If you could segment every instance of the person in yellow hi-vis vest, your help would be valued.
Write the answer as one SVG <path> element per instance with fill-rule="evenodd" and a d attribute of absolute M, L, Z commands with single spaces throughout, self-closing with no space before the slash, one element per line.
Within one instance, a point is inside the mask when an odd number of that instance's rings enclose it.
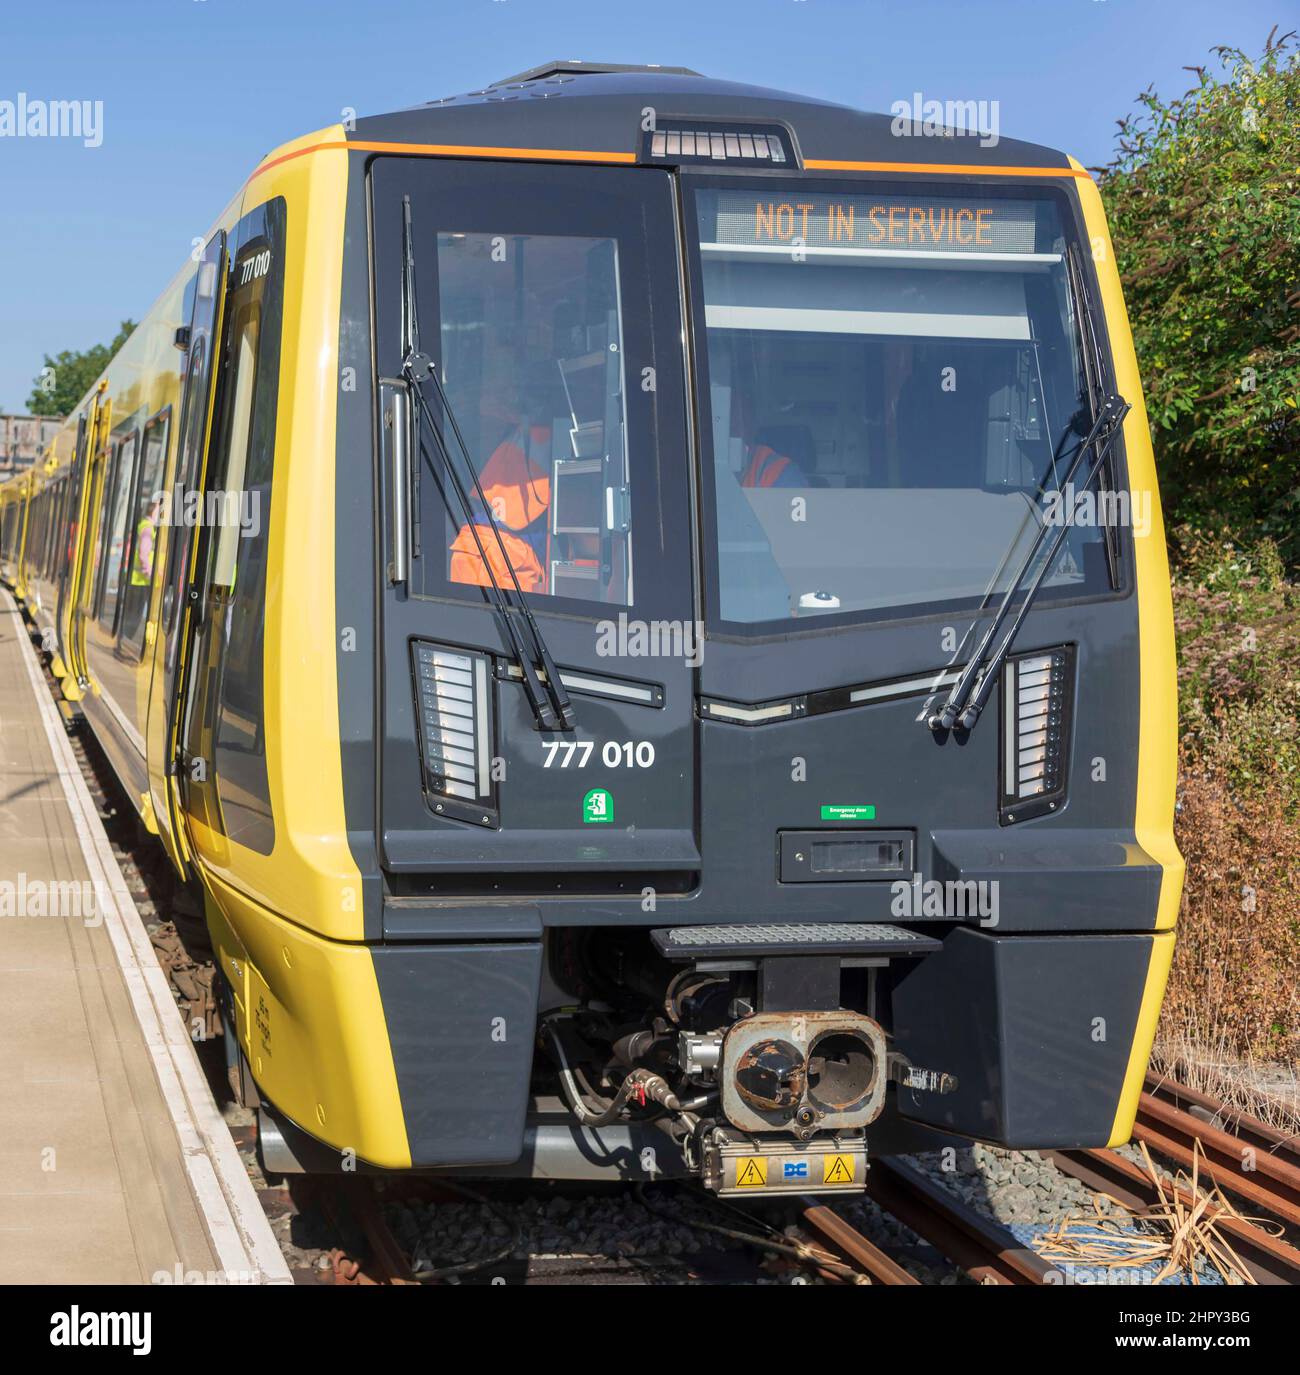
<path fill-rule="evenodd" d="M 136 524 L 127 586 L 124 590 L 120 651 L 129 657 L 141 654 L 150 597 L 150 589 L 154 568 L 158 528 L 162 518 L 164 500 L 161 494 L 155 494 L 146 513 Z"/>
<path fill-rule="evenodd" d="M 137 524 L 130 579 L 132 586 L 149 586 L 152 580 L 156 533 L 161 514 L 162 495 L 155 495 L 146 514 Z"/>

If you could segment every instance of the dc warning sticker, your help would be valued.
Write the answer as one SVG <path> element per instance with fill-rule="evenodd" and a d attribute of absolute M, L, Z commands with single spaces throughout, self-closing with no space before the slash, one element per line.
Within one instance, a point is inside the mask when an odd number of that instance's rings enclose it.
<path fill-rule="evenodd" d="M 855 1183 L 855 1158 L 851 1155 L 834 1154 L 825 1156 L 823 1164 L 823 1183 L 827 1185 L 845 1185 Z"/>
<path fill-rule="evenodd" d="M 764 1187 L 767 1183 L 767 1161 L 765 1157 L 758 1156 L 741 1159 L 737 1161 L 737 1170 L 736 1187 Z"/>

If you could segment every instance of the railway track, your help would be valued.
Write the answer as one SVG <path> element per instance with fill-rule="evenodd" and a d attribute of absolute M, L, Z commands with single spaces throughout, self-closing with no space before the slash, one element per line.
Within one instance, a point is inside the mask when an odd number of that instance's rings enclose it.
<path fill-rule="evenodd" d="M 979 1284 L 993 1285 L 1034 1285 L 1051 1283 L 1054 1268 L 1023 1245 L 1009 1231 L 957 1200 L 915 1168 L 898 1161 L 878 1161 L 873 1165 L 867 1195 Z M 715 1214 L 721 1221 L 690 1220 L 687 1224 L 740 1240 L 756 1255 L 777 1259 L 788 1279 L 801 1271 L 833 1284 L 866 1284 L 906 1287 L 921 1283 L 896 1257 L 874 1242 L 820 1197 L 806 1195 L 798 1200 L 795 1226 L 783 1230 L 763 1220 L 758 1213 L 724 1207 Z M 334 1263 L 336 1283 L 397 1284 L 420 1282 L 372 1197 L 365 1206 L 371 1217 L 366 1231 L 373 1248 L 365 1261 L 343 1256 Z M 741 1283 L 762 1277 L 765 1272 L 757 1261 L 749 1267 L 734 1262 L 695 1279 L 705 1282 Z M 573 1271 L 571 1282 L 608 1282 L 598 1260 Z M 717 1202 L 688 1185 L 675 1188 L 701 1209 L 717 1208 Z M 674 1262 L 675 1269 L 700 1269 L 688 1259 Z M 547 1282 L 544 1266 L 540 1275 L 528 1274 L 526 1282 Z"/>
<path fill-rule="evenodd" d="M 1186 1174 L 1193 1168 L 1246 1205 L 1278 1220 L 1274 1230 L 1218 1210 L 1217 1222 L 1257 1284 L 1300 1285 L 1300 1249 L 1281 1231 L 1300 1228 L 1300 1149 L 1296 1139 L 1180 1084 L 1148 1075 L 1132 1138 Z M 828 1282 L 908 1286 L 921 1283 L 900 1258 L 867 1237 L 824 1198 L 801 1197 L 785 1231 L 739 1209 L 712 1225 L 750 1253 L 746 1261 L 733 1251 L 646 1260 L 596 1256 L 553 1256 L 510 1268 L 512 1283 L 741 1283 L 806 1274 Z M 217 1030 L 203 922 L 176 889 L 160 856 L 147 848 L 94 739 L 70 723 L 74 752 L 104 818 L 134 899 L 148 923 L 187 1026 Z M 383 1197 L 368 1178 L 356 1177 L 293 1190 L 272 1187 L 255 1178 L 269 1214 L 311 1215 L 315 1241 L 298 1249 L 311 1263 L 294 1268 L 298 1282 L 406 1286 L 443 1282 L 456 1276 L 421 1277 L 388 1223 Z M 978 1285 L 1043 1285 L 1060 1281 L 1059 1271 L 999 1224 L 902 1159 L 878 1159 L 869 1170 L 867 1196 Z M 1066 1174 L 1136 1212 L 1157 1201 L 1157 1190 L 1146 1171 L 1113 1150 L 1046 1151 L 1045 1156 Z M 1166 1182 L 1188 1206 L 1193 1204 L 1188 1190 Z M 221 1072 L 208 1064 L 215 1088 Z M 255 1171 L 247 1139 L 244 1156 Z"/>
<path fill-rule="evenodd" d="M 1282 1223 L 1289 1221 L 1298 1160 L 1295 1143 L 1271 1127 L 1182 1086 L 1150 1079 L 1133 1137 L 1190 1174 L 1194 1154 L 1199 1174 L 1269 1211 Z M 981 1285 L 1047 1285 L 1063 1281 L 1061 1270 L 1021 1242 L 1012 1232 L 965 1203 L 914 1166 L 896 1158 L 874 1161 L 868 1179 L 867 1196 Z M 894 1255 L 871 1240 L 823 1199 L 808 1195 L 799 1200 L 798 1228 L 813 1245 L 784 1246 L 773 1228 L 771 1236 L 749 1234 L 752 1246 L 791 1255 L 812 1273 L 829 1282 L 911 1286 L 920 1282 Z M 1114 1150 L 1090 1149 L 1044 1153 L 1064 1173 L 1137 1213 L 1159 1202 L 1160 1191 L 1147 1172 Z M 1206 1209 L 1257 1284 L 1300 1285 L 1300 1249 L 1256 1221 L 1236 1216 L 1211 1202 Z M 1176 1196 L 1190 1212 L 1198 1203 L 1188 1188 L 1166 1180 L 1165 1197 Z M 1268 1162 L 1254 1171 L 1259 1180 L 1240 1179 L 1245 1160 Z M 390 1283 L 401 1283 L 397 1269 L 383 1261 L 386 1248 L 378 1252 Z"/>
<path fill-rule="evenodd" d="M 1262 1210 L 1271 1217 L 1241 1218 L 1212 1203 L 1206 1213 L 1226 1236 L 1257 1284 L 1300 1285 L 1300 1248 L 1287 1238 L 1286 1229 L 1300 1228 L 1300 1151 L 1295 1138 L 1186 1086 L 1149 1073 L 1140 1102 L 1132 1138 L 1189 1176 L 1193 1170 L 1248 1206 Z M 1048 1156 L 1067 1174 L 1136 1211 L 1158 1202 L 1158 1190 L 1147 1172 L 1115 1151 L 1095 1150 L 1049 1151 Z M 1168 1180 L 1164 1189 L 1187 1207 L 1195 1206 L 1190 1189 Z"/>
<path fill-rule="evenodd" d="M 1291 1227 L 1300 1227 L 1300 1154 L 1294 1141 L 1263 1122 L 1223 1106 L 1184 1086 L 1148 1075 L 1147 1088 L 1140 1100 L 1133 1138 L 1190 1172 L 1197 1140 L 1202 1148 L 1198 1169 L 1226 1191 L 1252 1205 L 1268 1210 Z"/>

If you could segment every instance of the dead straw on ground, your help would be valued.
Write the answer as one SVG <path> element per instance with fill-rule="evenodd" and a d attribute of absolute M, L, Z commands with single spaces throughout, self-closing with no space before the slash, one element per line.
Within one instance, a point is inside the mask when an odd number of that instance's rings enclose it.
<path fill-rule="evenodd" d="M 1199 1261 L 1215 1270 L 1226 1285 L 1258 1283 L 1219 1225 L 1224 1216 L 1252 1226 L 1274 1226 L 1240 1213 L 1216 1183 L 1203 1189 L 1201 1169 L 1202 1147 L 1196 1141 L 1190 1178 L 1182 1169 L 1169 1181 L 1154 1164 L 1145 1145 L 1140 1146 L 1146 1170 L 1158 1199 L 1142 1209 L 1132 1209 L 1110 1195 L 1099 1194 L 1093 1198 L 1094 1217 L 1067 1217 L 1038 1239 L 1037 1249 L 1043 1258 L 1054 1263 L 1122 1270 L 1164 1262 L 1151 1283 L 1158 1284 L 1180 1272 L 1194 1285 L 1201 1284 Z M 1119 1219 L 1102 1212 L 1102 1197 L 1126 1216 Z"/>

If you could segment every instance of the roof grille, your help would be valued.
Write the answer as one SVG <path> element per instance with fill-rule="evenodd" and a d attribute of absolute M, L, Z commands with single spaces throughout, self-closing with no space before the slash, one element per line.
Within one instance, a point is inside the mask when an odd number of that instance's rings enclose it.
<path fill-rule="evenodd" d="M 569 76 L 581 75 L 634 73 L 699 77 L 700 73 L 686 67 L 674 66 L 599 63 L 576 60 L 556 60 L 491 83 L 492 87 L 501 87 Z"/>

